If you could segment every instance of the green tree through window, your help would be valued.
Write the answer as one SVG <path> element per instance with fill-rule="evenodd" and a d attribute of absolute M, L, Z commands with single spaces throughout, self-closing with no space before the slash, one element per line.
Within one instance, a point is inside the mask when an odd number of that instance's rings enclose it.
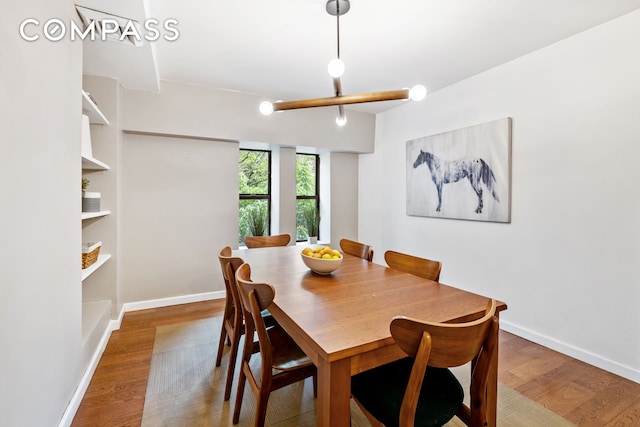
<path fill-rule="evenodd" d="M 296 240 L 301 241 L 307 239 L 307 230 L 303 225 L 302 216 L 302 212 L 309 207 L 319 208 L 319 156 L 311 154 L 296 154 Z"/>
<path fill-rule="evenodd" d="M 271 199 L 271 152 L 262 150 L 249 150 L 241 149 L 239 155 L 239 243 L 243 244 L 245 235 L 254 235 L 255 231 L 251 225 L 255 223 L 263 226 L 262 234 L 269 234 Z"/>

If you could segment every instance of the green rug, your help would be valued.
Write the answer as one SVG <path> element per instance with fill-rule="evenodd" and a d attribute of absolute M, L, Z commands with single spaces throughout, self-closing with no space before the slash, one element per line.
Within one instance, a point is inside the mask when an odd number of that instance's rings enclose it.
<path fill-rule="evenodd" d="M 215 368 L 215 359 L 220 329 L 221 317 L 157 327 L 146 395 L 142 423 L 142 427 L 232 427 L 232 416 L 235 399 L 235 384 L 230 401 L 224 402 L 223 397 L 228 359 L 228 346 L 221 367 Z M 281 427 L 315 427 L 315 402 L 311 380 L 307 380 L 281 389 L 271 394 L 267 411 L 266 425 Z M 498 425 L 512 427 L 536 427 L 573 426 L 569 422 L 503 384 L 499 384 L 498 395 Z M 248 386 L 245 391 L 239 425 L 243 427 L 253 426 L 255 402 Z M 352 427 L 365 427 L 371 425 L 352 401 Z M 463 383 L 468 380 L 468 367 L 463 367 L 454 371 Z M 463 426 L 460 421 L 455 418 L 446 426 Z M 236 382 L 239 373 L 236 368 Z"/>

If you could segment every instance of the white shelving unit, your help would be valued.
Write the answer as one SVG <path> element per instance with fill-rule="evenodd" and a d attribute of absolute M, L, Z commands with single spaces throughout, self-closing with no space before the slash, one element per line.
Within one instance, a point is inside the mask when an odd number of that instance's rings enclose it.
<path fill-rule="evenodd" d="M 82 158 L 82 170 L 110 170 L 109 166 L 105 163 L 95 158 L 83 155 Z"/>
<path fill-rule="evenodd" d="M 94 124 L 109 125 L 109 121 L 107 119 L 100 110 L 97 105 L 93 102 L 88 93 L 83 90 L 82 93 L 82 109 L 83 113 L 89 117 L 90 123 Z"/>
<path fill-rule="evenodd" d="M 104 333 L 109 326 L 111 318 L 111 301 L 107 300 L 99 300 L 101 301 L 87 302 L 82 304 L 82 333 L 83 357 L 86 361 L 91 358 L 96 348 L 97 348 Z"/>
<path fill-rule="evenodd" d="M 82 270 L 82 281 L 83 281 L 98 269 L 107 261 L 111 258 L 111 254 L 100 254 L 96 262 L 88 267 Z"/>
<path fill-rule="evenodd" d="M 86 364 L 91 359 L 97 350 L 101 340 L 108 328 L 111 320 L 112 307 L 114 303 L 110 298 L 100 295 L 96 301 L 95 289 L 89 287 L 98 285 L 101 281 L 110 279 L 104 277 L 96 278 L 97 282 L 89 280 L 85 282 L 90 276 L 103 266 L 111 259 L 112 255 L 108 253 L 100 253 L 96 262 L 90 266 L 81 270 L 81 277 L 83 289 L 82 318 L 82 331 L 83 357 Z M 83 127 L 83 147 L 81 155 L 83 175 L 85 171 L 91 172 L 110 171 L 109 165 L 93 157 L 91 142 L 91 130 Z M 83 89 L 82 94 L 82 113 L 87 116 L 89 124 L 109 125 L 109 122 L 89 95 Z M 83 232 L 83 241 L 87 238 L 86 234 L 95 234 L 95 229 L 90 229 L 99 225 L 92 222 L 85 222 L 85 220 L 95 219 L 99 220 L 111 214 L 111 210 L 102 210 L 98 212 L 81 212 Z M 85 300 L 85 291 L 89 295 Z"/>
<path fill-rule="evenodd" d="M 84 220 L 93 218 L 97 218 L 109 215 L 112 212 L 109 210 L 103 210 L 105 211 L 93 212 L 82 212 L 81 219 Z"/>

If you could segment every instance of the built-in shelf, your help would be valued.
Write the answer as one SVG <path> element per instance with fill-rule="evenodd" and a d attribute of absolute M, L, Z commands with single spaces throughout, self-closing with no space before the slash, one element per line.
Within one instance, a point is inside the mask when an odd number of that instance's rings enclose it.
<path fill-rule="evenodd" d="M 93 264 L 85 269 L 82 269 L 82 282 L 99 268 L 108 260 L 111 258 L 111 254 L 100 254 L 98 257 L 97 261 Z"/>
<path fill-rule="evenodd" d="M 94 354 L 95 350 L 99 345 L 102 338 L 109 327 L 111 316 L 112 301 L 108 300 L 85 302 L 82 305 L 82 340 L 84 365 L 88 363 Z"/>
<path fill-rule="evenodd" d="M 106 313 L 108 313 L 110 317 L 111 301 L 107 300 L 102 300 L 98 301 L 86 302 L 82 304 L 83 320 L 83 341 L 87 340 L 100 321 L 100 319 Z"/>
<path fill-rule="evenodd" d="M 82 212 L 82 217 L 81 215 L 82 220 L 90 219 L 93 218 L 97 218 L 109 215 L 111 214 L 111 210 L 103 210 L 105 211 L 91 212 Z"/>
<path fill-rule="evenodd" d="M 117 299 L 115 294 L 116 276 L 115 251 L 115 243 L 110 236 L 115 233 L 115 218 L 104 219 L 113 212 L 105 209 L 96 212 L 81 212 L 81 230 L 83 242 L 93 242 L 96 247 L 104 238 L 108 250 L 100 251 L 96 261 L 88 267 L 81 270 L 81 281 L 79 285 L 82 295 L 82 357 L 84 370 L 94 369 L 112 330 L 112 318 Z M 115 195 L 116 177 L 112 172 L 113 163 L 110 165 L 94 157 L 93 136 L 100 142 L 100 150 L 95 151 L 96 157 L 113 162 L 117 158 L 115 144 L 108 143 L 116 140 L 115 134 L 104 127 L 111 124 L 100 108 L 110 106 L 106 104 L 99 106 L 96 101 L 101 101 L 100 96 L 107 88 L 89 83 L 88 91 L 82 90 L 81 146 L 79 151 L 83 178 L 97 177 L 101 185 L 109 189 L 108 194 Z M 94 195 L 83 193 L 83 197 Z M 85 209 L 90 210 L 89 206 L 85 203 Z M 100 269 L 100 274 L 92 274 Z M 112 182 L 113 186 L 105 185 Z M 104 250 L 105 246 L 99 248 Z M 96 98 L 91 97 L 95 94 Z"/>
<path fill-rule="evenodd" d="M 111 168 L 107 164 L 95 158 L 83 155 L 82 158 L 82 170 L 108 170 Z"/>
<path fill-rule="evenodd" d="M 86 114 L 89 118 L 90 123 L 94 124 L 109 125 L 109 121 L 107 119 L 103 114 L 98 107 L 84 90 L 82 90 L 82 108 L 83 114 Z"/>

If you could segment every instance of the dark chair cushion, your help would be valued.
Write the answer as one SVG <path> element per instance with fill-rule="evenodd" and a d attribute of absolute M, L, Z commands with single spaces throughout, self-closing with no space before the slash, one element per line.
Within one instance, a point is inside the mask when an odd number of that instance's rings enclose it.
<path fill-rule="evenodd" d="M 413 359 L 405 358 L 353 376 L 351 382 L 351 391 L 353 396 L 377 419 L 388 427 L 398 426 L 401 406 L 413 363 Z M 464 396 L 464 392 L 459 382 L 449 369 L 443 369 L 428 367 L 426 373 L 417 408 L 415 422 L 416 427 L 429 427 L 442 426 L 455 416 L 462 404 Z"/>

